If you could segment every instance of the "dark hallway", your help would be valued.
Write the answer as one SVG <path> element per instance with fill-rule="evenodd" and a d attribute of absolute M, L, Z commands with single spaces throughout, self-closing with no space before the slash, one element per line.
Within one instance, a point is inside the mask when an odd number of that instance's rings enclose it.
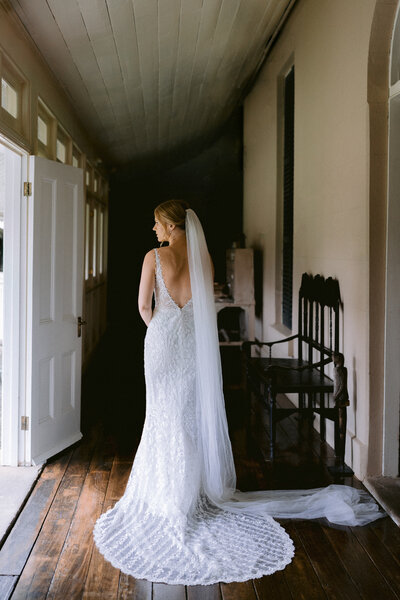
<path fill-rule="evenodd" d="M 0 239 L 4 260 L 0 270 L 0 463 L 5 474 L 31 469 L 32 478 L 17 501 L 12 477 L 0 481 L 0 515 L 7 503 L 13 510 L 0 536 L 0 600 L 349 600 L 400 599 L 399 473 L 400 339 L 399 287 L 400 159 L 400 0 L 70 0 L 0 0 Z M 184 199 L 197 214 L 180 205 L 171 219 L 158 215 L 154 234 L 154 207 L 169 199 Z M 242 492 L 262 490 L 249 512 L 231 504 L 242 497 Z M 368 524 L 360 526 L 341 497 L 354 496 Z M 138 290 L 144 256 L 155 247 L 154 263 L 148 262 L 138 308 Z M 214 288 L 202 230 L 203 226 L 215 270 Z M 174 296 L 174 283 L 181 278 L 188 296 Z M 272 495 L 272 510 L 266 514 L 267 490 L 290 490 Z M 315 516 L 312 498 L 333 523 Z M 144 342 L 148 377 L 147 404 L 144 371 Z M 157 238 L 170 245 L 159 250 Z"/>

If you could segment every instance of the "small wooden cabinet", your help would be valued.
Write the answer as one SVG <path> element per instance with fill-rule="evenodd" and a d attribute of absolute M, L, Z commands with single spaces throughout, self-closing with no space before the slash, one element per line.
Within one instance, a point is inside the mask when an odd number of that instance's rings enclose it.
<path fill-rule="evenodd" d="M 221 346 L 240 346 L 243 341 L 254 339 L 255 306 L 254 293 L 254 264 L 253 249 L 243 248 L 232 248 L 226 250 L 226 269 L 227 279 L 225 289 L 227 293 L 223 294 L 220 286 L 216 286 L 215 302 L 216 304 L 217 316 L 222 316 L 221 311 L 228 309 L 236 309 L 235 312 L 238 313 L 237 309 L 241 309 L 243 313 L 239 315 L 238 329 L 241 333 L 237 336 L 237 331 L 232 335 L 219 326 Z M 223 335 L 220 334 L 222 329 Z"/>

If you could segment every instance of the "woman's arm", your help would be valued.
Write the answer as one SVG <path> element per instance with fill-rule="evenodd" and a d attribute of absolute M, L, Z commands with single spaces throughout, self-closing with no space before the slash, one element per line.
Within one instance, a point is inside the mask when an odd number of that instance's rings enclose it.
<path fill-rule="evenodd" d="M 139 287 L 138 304 L 139 313 L 148 327 L 152 317 L 152 298 L 155 282 L 155 254 L 153 249 L 145 255 L 143 263 L 140 283 Z"/>
<path fill-rule="evenodd" d="M 212 275 L 212 279 L 214 282 L 215 272 L 214 265 L 210 254 L 209 255 L 211 265 Z"/>

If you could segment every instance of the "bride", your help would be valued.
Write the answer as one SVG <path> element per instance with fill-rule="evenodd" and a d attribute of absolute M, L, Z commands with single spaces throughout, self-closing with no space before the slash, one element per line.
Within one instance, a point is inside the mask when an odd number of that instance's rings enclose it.
<path fill-rule="evenodd" d="M 284 568 L 293 558 L 294 548 L 290 537 L 274 518 L 310 518 L 325 517 L 332 523 L 360 526 L 384 515 L 368 493 L 346 486 L 335 485 L 312 490 L 259 491 L 243 493 L 236 489 L 236 478 L 224 404 L 218 337 L 213 292 L 213 268 L 200 220 L 182 201 L 170 200 L 156 207 L 154 228 L 159 242 L 169 241 L 169 246 L 149 251 L 144 259 L 139 292 L 139 311 L 148 328 L 145 339 L 146 415 L 142 436 L 124 495 L 116 504 L 99 518 L 94 529 L 94 539 L 100 551 L 115 567 L 136 578 L 165 583 L 193 585 L 246 580 L 263 576 Z M 156 306 L 152 311 L 153 292 Z"/>

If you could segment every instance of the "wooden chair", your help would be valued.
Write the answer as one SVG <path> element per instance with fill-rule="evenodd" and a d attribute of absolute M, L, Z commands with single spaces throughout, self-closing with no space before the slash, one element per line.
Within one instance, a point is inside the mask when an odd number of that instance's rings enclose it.
<path fill-rule="evenodd" d="M 296 412 L 311 419 L 316 412 L 320 415 L 320 431 L 321 439 L 325 439 L 325 418 L 335 421 L 335 453 L 338 463 L 329 470 L 335 474 L 350 475 L 354 473 L 344 464 L 346 428 L 346 403 L 339 400 L 330 407 L 328 395 L 334 393 L 334 382 L 325 372 L 326 365 L 332 362 L 334 353 L 339 353 L 339 317 L 341 301 L 338 280 L 330 278 L 326 279 L 320 275 L 312 276 L 305 273 L 302 278 L 298 301 L 298 333 L 281 340 L 264 342 L 252 341 L 244 342 L 243 347 L 245 360 L 248 392 L 254 391 L 265 405 L 269 414 L 270 460 L 275 458 L 276 423 Z M 288 342 L 297 339 L 298 358 L 286 358 L 272 357 L 272 348 L 277 344 Z M 276 398 L 280 394 L 298 393 L 298 406 L 291 408 L 277 407 Z M 252 348 L 256 347 L 260 349 L 265 346 L 269 348 L 269 357 L 252 356 Z M 344 382 L 347 395 L 347 377 Z"/>

